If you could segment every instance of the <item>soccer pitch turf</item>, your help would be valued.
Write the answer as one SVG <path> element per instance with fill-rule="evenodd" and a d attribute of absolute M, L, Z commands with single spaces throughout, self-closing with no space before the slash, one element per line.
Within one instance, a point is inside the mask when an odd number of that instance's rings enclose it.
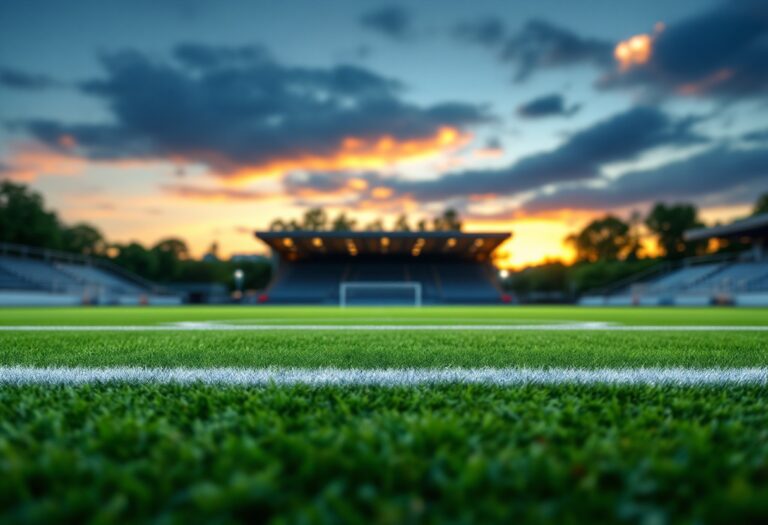
<path fill-rule="evenodd" d="M 0 521 L 49 522 L 70 521 L 190 522 L 231 521 L 403 523 L 412 522 L 494 523 L 520 520 L 545 523 L 606 522 L 646 523 L 689 522 L 731 523 L 768 520 L 768 309 L 628 309 L 557 307 L 388 308 L 188 307 L 184 308 L 0 309 Z"/>

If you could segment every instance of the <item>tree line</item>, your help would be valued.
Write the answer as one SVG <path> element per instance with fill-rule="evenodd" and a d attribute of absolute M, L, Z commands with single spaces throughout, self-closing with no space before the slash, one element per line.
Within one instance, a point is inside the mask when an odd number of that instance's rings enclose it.
<path fill-rule="evenodd" d="M 565 241 L 575 249 L 577 262 L 587 262 L 628 260 L 638 260 L 642 245 L 641 226 L 645 226 L 650 235 L 655 238 L 661 258 L 670 259 L 677 259 L 705 254 L 708 247 L 706 241 L 687 241 L 684 236 L 685 231 L 706 226 L 698 217 L 698 210 L 693 204 L 685 203 L 669 204 L 657 203 L 644 219 L 639 212 L 633 212 L 627 222 L 610 214 L 591 222 L 579 232 L 566 237 Z M 752 216 L 768 212 L 768 193 L 759 197 L 752 211 Z M 739 249 L 738 245 L 729 249 Z"/>
<path fill-rule="evenodd" d="M 188 246 L 184 240 L 176 237 L 165 238 L 150 246 L 145 246 L 138 242 L 116 243 L 108 241 L 99 229 L 89 223 L 65 224 L 54 211 L 47 210 L 42 196 L 23 185 L 4 180 L 0 185 L 0 242 L 11 243 L 67 252 L 104 259 L 152 281 L 168 284 L 179 282 L 219 283 L 234 287 L 233 275 L 236 268 L 244 271 L 244 288 L 260 289 L 265 287 L 271 276 L 271 266 L 268 262 L 222 261 L 215 257 L 207 257 L 203 260 L 192 260 Z M 211 255 L 215 255 L 215 245 L 212 245 Z"/>
<path fill-rule="evenodd" d="M 580 231 L 566 237 L 565 242 L 573 247 L 576 254 L 575 264 L 569 265 L 557 259 L 514 273 L 505 281 L 505 287 L 523 297 L 537 295 L 565 298 L 576 296 L 586 291 L 603 287 L 651 268 L 661 262 L 672 261 L 707 253 L 708 241 L 688 241 L 683 237 L 686 230 L 704 226 L 694 205 L 687 203 L 668 204 L 656 203 L 645 217 L 635 211 L 626 221 L 614 215 L 608 214 L 589 223 Z M 658 254 L 642 254 L 642 240 L 649 235 L 657 242 Z M 768 193 L 760 196 L 753 208 L 752 215 L 768 213 Z M 717 252 L 729 252 L 743 250 L 746 246 L 737 241 L 718 246 Z"/>
<path fill-rule="evenodd" d="M 265 262 L 240 262 L 222 261 L 215 257 L 193 260 L 184 239 L 170 236 L 148 247 L 137 242 L 117 243 L 108 241 L 99 229 L 89 223 L 65 224 L 54 211 L 47 210 L 42 196 L 24 185 L 2 180 L 0 184 L 0 242 L 12 243 L 62 251 L 106 259 L 145 278 L 162 283 L 189 282 L 233 284 L 233 273 L 237 267 L 244 271 L 246 288 L 261 289 L 270 279 L 271 265 Z M 634 212 L 627 221 L 610 214 L 592 221 L 580 231 L 565 238 L 576 252 L 576 263 L 568 266 L 561 261 L 553 261 L 515 273 L 505 283 L 508 288 L 521 294 L 539 292 L 573 294 L 606 285 L 656 264 L 660 260 L 673 260 L 705 253 L 707 243 L 685 241 L 685 230 L 703 226 L 695 206 L 687 203 L 669 204 L 657 203 L 646 216 Z M 343 212 L 331 218 L 323 208 L 311 208 L 299 219 L 277 219 L 269 226 L 272 231 L 356 231 L 359 221 Z M 424 219 L 412 223 L 405 214 L 398 217 L 393 224 L 394 231 L 460 231 L 463 223 L 456 210 L 448 209 L 430 220 Z M 655 237 L 660 254 L 652 257 L 642 253 L 642 239 L 648 235 Z M 753 214 L 768 213 L 768 193 L 758 198 Z M 362 230 L 385 230 L 384 220 L 377 219 L 361 226 Z M 733 251 L 744 248 L 738 242 L 719 249 Z M 216 250 L 213 244 L 209 254 L 215 255 Z"/>
<path fill-rule="evenodd" d="M 358 220 L 342 212 L 331 218 L 323 208 L 316 207 L 307 210 L 300 219 L 274 219 L 268 228 L 272 231 L 357 231 L 361 229 L 367 231 L 460 231 L 463 225 L 458 212 L 451 208 L 447 209 L 441 214 L 434 217 L 430 220 L 422 219 L 411 225 L 406 214 L 401 214 L 395 221 L 391 229 L 386 228 L 383 219 L 379 218 L 365 224 L 360 229 Z"/>

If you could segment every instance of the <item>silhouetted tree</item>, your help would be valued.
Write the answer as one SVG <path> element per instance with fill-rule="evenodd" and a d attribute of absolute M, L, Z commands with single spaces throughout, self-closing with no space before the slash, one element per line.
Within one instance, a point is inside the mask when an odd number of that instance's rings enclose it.
<path fill-rule="evenodd" d="M 156 279 L 158 274 L 158 265 L 156 252 L 147 249 L 139 243 L 133 242 L 126 245 L 115 245 L 117 253 L 113 260 L 117 264 L 128 270 L 138 274 L 149 279 Z"/>
<path fill-rule="evenodd" d="M 410 226 L 408 222 L 407 216 L 405 214 L 401 214 L 397 219 L 394 226 L 394 231 L 402 231 L 406 232 L 410 231 Z"/>
<path fill-rule="evenodd" d="M 326 213 L 322 208 L 316 207 L 308 210 L 304 213 L 302 225 L 302 230 L 317 231 L 321 231 L 326 229 L 328 220 Z"/>
<path fill-rule="evenodd" d="M 365 229 L 367 231 L 381 231 L 385 230 L 383 220 L 380 218 L 378 218 L 366 224 Z"/>
<path fill-rule="evenodd" d="M 601 260 L 614 261 L 619 259 L 627 254 L 631 245 L 629 231 L 629 225 L 615 216 L 608 215 L 601 219 L 597 219 L 588 224 L 580 233 L 571 235 L 566 238 L 566 242 L 573 244 L 578 260 L 593 262 Z"/>
<path fill-rule="evenodd" d="M 753 215 L 757 215 L 765 213 L 768 213 L 768 193 L 763 193 L 758 199 L 754 207 L 753 211 Z"/>
<path fill-rule="evenodd" d="M 107 244 L 105 239 L 101 232 L 95 227 L 85 223 L 80 223 L 73 226 L 64 228 L 62 234 L 62 248 L 69 251 L 85 255 L 104 255 L 106 252 Z"/>
<path fill-rule="evenodd" d="M 462 228 L 462 223 L 456 210 L 450 208 L 445 210 L 442 215 L 434 218 L 433 221 L 433 229 L 436 231 L 460 231 Z"/>
<path fill-rule="evenodd" d="M 156 269 L 156 279 L 164 281 L 172 281 L 178 278 L 181 273 L 181 262 L 190 259 L 189 249 L 183 240 L 176 238 L 168 238 L 157 243 L 151 250 L 155 256 L 157 266 Z"/>
<path fill-rule="evenodd" d="M 696 206 L 684 203 L 669 205 L 662 203 L 657 203 L 646 218 L 645 223 L 649 230 L 655 234 L 659 245 L 665 257 L 671 259 L 691 256 L 703 251 L 706 246 L 706 242 L 686 242 L 683 235 L 686 230 L 704 226 L 698 219 Z"/>
<path fill-rule="evenodd" d="M 62 235 L 61 226 L 56 214 L 45 210 L 42 196 L 23 185 L 5 181 L 0 184 L 0 241 L 5 242 L 29 245 L 37 247 L 53 249 L 61 248 Z"/>
<path fill-rule="evenodd" d="M 640 228 L 643 222 L 643 218 L 640 211 L 635 210 L 631 212 L 628 224 L 629 228 L 628 235 L 628 244 L 626 253 L 623 259 L 630 261 L 634 261 L 639 259 L 640 252 L 642 248 L 642 236 Z"/>
<path fill-rule="evenodd" d="M 331 224 L 331 229 L 334 231 L 353 231 L 358 221 L 352 218 L 348 218 L 345 213 L 341 212 L 333 220 Z"/>

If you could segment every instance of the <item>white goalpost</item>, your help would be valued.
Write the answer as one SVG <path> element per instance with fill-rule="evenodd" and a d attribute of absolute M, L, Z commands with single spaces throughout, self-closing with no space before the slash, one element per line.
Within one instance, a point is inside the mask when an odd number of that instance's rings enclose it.
<path fill-rule="evenodd" d="M 380 282 L 377 281 L 341 282 L 339 288 L 339 303 L 341 307 L 345 307 L 349 304 L 348 291 L 373 291 L 380 290 L 389 292 L 395 290 L 411 290 L 413 298 L 413 306 L 421 307 L 422 303 L 422 285 L 418 282 L 390 282 L 386 281 Z"/>

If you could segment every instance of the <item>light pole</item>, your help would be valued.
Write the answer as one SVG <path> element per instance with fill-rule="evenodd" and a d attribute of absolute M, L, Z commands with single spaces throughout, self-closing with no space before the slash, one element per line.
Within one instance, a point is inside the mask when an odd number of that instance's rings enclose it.
<path fill-rule="evenodd" d="M 237 294 L 238 299 L 242 299 L 242 291 L 244 274 L 243 270 L 238 268 L 234 271 L 234 275 L 235 283 Z"/>

